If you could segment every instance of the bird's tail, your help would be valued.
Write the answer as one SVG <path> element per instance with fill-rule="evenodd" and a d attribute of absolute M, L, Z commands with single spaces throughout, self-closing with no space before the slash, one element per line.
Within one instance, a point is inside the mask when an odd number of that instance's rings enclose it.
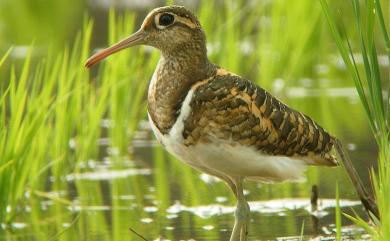
<path fill-rule="evenodd" d="M 354 167 L 350 158 L 346 150 L 338 139 L 334 138 L 334 142 L 335 148 L 337 152 L 340 157 L 343 164 L 348 174 L 350 179 L 353 184 L 360 199 L 362 203 L 370 217 L 371 218 L 372 218 L 371 214 L 372 215 L 378 220 L 380 220 L 380 217 L 377 205 L 375 200 L 369 193 L 366 189 L 363 183 Z"/>

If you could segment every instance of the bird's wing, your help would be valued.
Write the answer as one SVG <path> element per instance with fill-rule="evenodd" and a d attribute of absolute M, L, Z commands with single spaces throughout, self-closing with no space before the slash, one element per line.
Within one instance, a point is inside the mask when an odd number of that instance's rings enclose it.
<path fill-rule="evenodd" d="M 301 113 L 290 108 L 274 97 L 269 93 L 252 82 L 223 70 L 219 69 L 214 76 L 206 80 L 200 81 L 192 87 L 193 95 L 190 103 L 191 111 L 184 123 L 185 127 L 183 135 L 186 145 L 193 145 L 199 141 L 208 142 L 215 138 L 228 141 L 233 144 L 239 144 L 254 147 L 262 153 L 273 155 L 296 156 L 314 165 L 337 165 L 337 161 L 331 154 L 333 139 L 325 130 L 310 118 Z"/>

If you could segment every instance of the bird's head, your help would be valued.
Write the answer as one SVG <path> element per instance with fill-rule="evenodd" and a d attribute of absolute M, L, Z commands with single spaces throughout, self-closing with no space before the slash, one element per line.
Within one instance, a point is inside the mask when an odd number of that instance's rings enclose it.
<path fill-rule="evenodd" d="M 164 52 L 180 51 L 180 48 L 190 47 L 192 45 L 202 47 L 205 45 L 205 35 L 198 20 L 192 12 L 181 6 L 168 6 L 157 8 L 151 11 L 144 20 L 139 30 L 125 39 L 106 49 L 100 51 L 88 59 L 86 63 L 86 67 L 90 67 L 112 54 L 129 47 L 137 45 L 148 45 L 156 48 Z"/>

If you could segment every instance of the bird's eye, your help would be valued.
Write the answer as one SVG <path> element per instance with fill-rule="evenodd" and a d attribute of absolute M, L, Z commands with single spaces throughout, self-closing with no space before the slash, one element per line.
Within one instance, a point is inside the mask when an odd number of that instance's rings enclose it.
<path fill-rule="evenodd" d="M 174 17 L 173 15 L 168 13 L 166 13 L 162 14 L 159 18 L 159 25 L 163 26 L 167 26 L 171 25 L 174 21 Z"/>

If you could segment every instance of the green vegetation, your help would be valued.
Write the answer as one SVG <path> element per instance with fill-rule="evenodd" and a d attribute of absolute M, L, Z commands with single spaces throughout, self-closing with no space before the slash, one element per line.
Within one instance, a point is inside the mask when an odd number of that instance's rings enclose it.
<path fill-rule="evenodd" d="M 357 33 L 358 45 L 354 48 L 351 43 L 351 40 L 344 28 L 339 30 L 336 25 L 335 17 L 332 16 L 330 9 L 325 0 L 320 0 L 338 48 L 350 74 L 353 79 L 361 101 L 369 121 L 370 127 L 378 146 L 379 152 L 377 163 L 378 165 L 378 171 L 371 170 L 371 172 L 375 194 L 380 214 L 380 221 L 376 220 L 376 227 L 371 227 L 359 217 L 354 218 L 355 222 L 359 223 L 371 233 L 376 240 L 390 240 L 390 169 L 388 165 L 390 160 L 390 145 L 389 141 L 390 131 L 389 127 L 390 115 L 390 95 L 385 96 L 384 94 L 389 82 L 384 77 L 380 70 L 378 59 L 380 53 L 384 53 L 388 60 L 390 60 L 390 41 L 385 20 L 383 13 L 383 9 L 388 9 L 388 5 L 382 8 L 380 0 L 369 0 L 362 4 L 358 1 L 351 0 L 354 16 L 355 28 Z M 363 69 L 357 64 L 355 54 L 357 50 L 360 53 L 363 60 Z"/>
<path fill-rule="evenodd" d="M 342 241 L 341 232 L 341 225 L 342 227 L 341 218 L 340 200 L 340 198 L 338 184 L 336 186 L 336 196 L 335 194 L 336 202 L 335 220 L 336 226 L 336 240 L 338 241 Z"/>
<path fill-rule="evenodd" d="M 58 47 L 63 47 L 64 39 L 74 38 L 75 33 L 69 30 L 80 28 L 80 23 L 83 18 L 83 9 L 87 2 L 76 0 L 58 1 L 20 0 L 15 1 L 11 0 L 0 0 L 0 15 L 1 29 L 0 40 L 1 44 L 14 45 L 30 45 L 32 41 L 36 41 L 38 46 L 50 44 L 55 45 Z"/>
<path fill-rule="evenodd" d="M 188 207 L 216 204 L 217 197 L 227 198 L 220 205 L 233 206 L 235 201 L 229 189 L 222 183 L 208 184 L 199 178 L 199 173 L 177 161 L 159 147 L 137 145 L 132 141 L 145 142 L 151 137 L 136 139 L 137 134 L 145 135 L 145 131 L 137 132 L 146 116 L 145 96 L 148 83 L 159 57 L 158 52 L 145 47 L 136 47 L 117 54 L 91 70 L 84 69 L 84 63 L 94 46 L 108 46 L 135 31 L 144 15 L 129 11 L 108 11 L 107 21 L 83 17 L 86 1 L 53 1 L 48 5 L 36 0 L 37 6 L 28 0 L 15 1 L 0 0 L 0 37 L 0 240 L 136 240 L 135 236 L 128 230 L 129 226 L 151 240 L 159 236 L 172 240 L 209 238 L 223 241 L 230 233 L 219 229 L 230 230 L 233 222 L 231 214 L 201 218 L 189 212 L 181 212 L 177 218 L 166 210 L 178 201 Z M 337 55 L 319 3 L 311 0 L 293 1 L 285 0 L 263 1 L 202 1 L 197 8 L 197 13 L 208 37 L 210 58 L 216 63 L 255 81 L 277 95 L 284 101 L 311 116 L 332 133 L 355 144 L 359 149 L 352 155 L 362 162 L 372 158 L 368 124 L 373 128 L 387 128 L 380 123 L 387 117 L 366 123 L 363 108 L 357 104 L 353 92 L 345 96 L 338 95 L 337 89 L 352 86 L 346 70 L 338 65 Z M 334 189 L 337 179 L 340 184 L 340 198 L 356 198 L 342 169 L 309 168 L 307 183 L 274 185 L 251 183 L 246 184 L 249 200 L 308 197 L 311 184 L 318 184 L 322 198 L 334 198 Z M 253 213 L 252 237 L 268 239 L 284 235 L 305 237 L 316 232 L 311 218 L 304 209 L 296 211 L 286 210 L 284 215 Z M 381 105 L 373 104 L 372 93 L 377 95 L 380 82 L 364 89 L 367 96 L 367 106 L 373 116 L 382 111 Z M 384 178 L 389 178 L 383 165 L 376 177 L 376 193 L 389 191 L 381 186 Z M 367 50 L 370 73 L 377 77 L 380 66 L 373 61 L 375 50 Z M 334 7 L 344 8 L 349 7 L 334 0 Z M 388 116 L 387 103 L 383 102 L 383 110 Z M 88 15 L 100 17 L 101 12 L 92 12 Z M 382 209 L 387 208 L 383 192 Z M 351 63 L 360 71 L 364 71 L 359 64 Z M 381 147 L 382 165 L 386 156 Z M 353 15 L 344 14 L 350 21 L 354 20 Z M 358 43 L 359 38 L 352 38 L 350 43 Z M 18 229 L 20 223 L 28 226 Z M 20 14 L 26 17 L 19 22 Z M 94 178 L 84 178 L 92 173 Z"/>
<path fill-rule="evenodd" d="M 89 45 L 92 29 L 92 22 L 85 22 L 83 33 L 78 36 L 71 50 L 67 48 L 59 54 L 51 50 L 44 59 L 40 60 L 32 67 L 31 48 L 26 57 L 20 73 L 16 73 L 15 68 L 11 67 L 9 81 L 3 80 L 0 87 L 2 93 L 0 111 L 1 115 L 0 138 L 1 171 L 0 195 L 2 199 L 0 206 L 0 219 L 10 221 L 17 213 L 15 208 L 28 188 L 41 189 L 46 185 L 45 181 L 50 172 L 55 180 L 51 185 L 54 190 L 63 188 L 64 183 L 60 181 L 63 176 L 76 169 L 78 162 L 98 158 L 98 148 L 97 141 L 101 136 L 101 120 L 108 119 L 115 123 L 110 129 L 111 147 L 119 150 L 118 155 L 123 155 L 137 126 L 138 120 L 146 116 L 142 98 L 148 82 L 136 81 L 141 72 L 128 73 L 130 69 L 137 69 L 142 65 L 144 71 L 152 72 L 154 67 L 150 60 L 154 58 L 129 58 L 135 55 L 143 56 L 142 49 L 136 50 L 139 54 L 129 51 L 119 56 L 117 64 L 108 64 L 101 68 L 97 78 L 91 79 L 88 71 L 83 68 L 84 61 L 89 56 Z M 124 34 L 132 31 L 134 17 L 128 16 L 116 20 L 113 11 L 110 16 L 110 41 L 115 41 L 116 35 L 124 36 Z M 75 143 L 73 150 L 68 146 L 71 141 Z M 11 212 L 6 212 L 7 206 L 11 206 Z"/>

